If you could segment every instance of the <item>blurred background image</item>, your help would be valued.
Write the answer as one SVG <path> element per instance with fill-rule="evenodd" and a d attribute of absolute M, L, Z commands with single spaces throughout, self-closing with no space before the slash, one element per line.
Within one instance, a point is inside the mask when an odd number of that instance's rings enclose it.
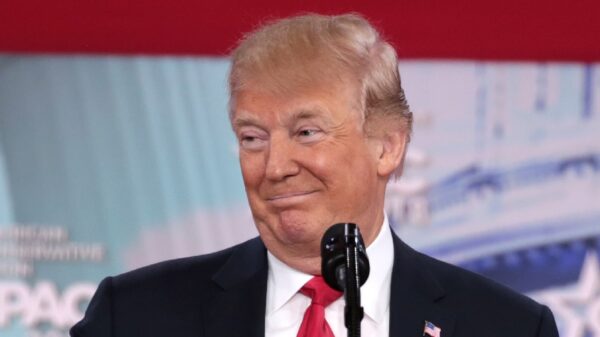
<path fill-rule="evenodd" d="M 513 0 L 500 4 L 472 4 L 465 2 L 402 1 L 394 5 L 371 3 L 281 4 L 271 0 L 251 5 L 197 3 L 187 0 L 176 4 L 130 4 L 26 3 L 0 5 L 0 197 L 0 335 L 8 337 L 65 337 L 70 326 L 80 319 L 101 278 L 162 260 L 217 251 L 257 235 L 245 196 L 237 156 L 237 145 L 228 121 L 227 52 L 243 34 L 265 20 L 308 11 L 330 14 L 356 10 L 375 23 L 398 49 L 402 81 L 416 121 L 403 176 L 388 186 L 386 209 L 392 227 L 411 247 L 492 278 L 552 307 L 562 337 L 600 337 L 600 38 L 600 23 L 596 19 L 600 6 L 590 1 L 569 5 L 556 1 L 525 5 Z"/>

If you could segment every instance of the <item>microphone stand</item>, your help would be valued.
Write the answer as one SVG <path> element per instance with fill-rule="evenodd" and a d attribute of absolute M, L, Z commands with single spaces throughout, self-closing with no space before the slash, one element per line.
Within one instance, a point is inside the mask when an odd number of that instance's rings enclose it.
<path fill-rule="evenodd" d="M 344 293 L 346 305 L 345 308 L 345 325 L 347 329 L 347 337 L 361 337 L 361 321 L 364 315 L 363 307 L 361 307 L 360 292 L 360 279 L 358 257 L 358 235 L 356 226 L 345 226 L 346 249 L 345 274 L 345 282 Z"/>
<path fill-rule="evenodd" d="M 361 333 L 360 325 L 364 314 L 360 299 L 360 287 L 368 278 L 370 269 L 365 247 L 358 226 L 352 223 L 339 223 L 330 227 L 325 233 L 321 241 L 322 275 L 329 286 L 334 289 L 344 292 L 345 302 L 344 320 L 347 330 L 347 337 L 360 337 Z"/>

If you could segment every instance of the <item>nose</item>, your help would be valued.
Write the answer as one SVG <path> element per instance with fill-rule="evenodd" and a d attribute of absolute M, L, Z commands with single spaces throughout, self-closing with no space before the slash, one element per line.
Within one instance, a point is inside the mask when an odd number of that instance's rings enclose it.
<path fill-rule="evenodd" d="M 290 139 L 286 139 L 286 137 L 272 137 L 270 143 L 266 166 L 266 173 L 265 171 L 266 178 L 272 181 L 279 181 L 284 180 L 289 177 L 297 175 L 299 173 L 300 169 L 298 162 L 294 159 L 296 154 L 294 149 L 294 145 Z"/>

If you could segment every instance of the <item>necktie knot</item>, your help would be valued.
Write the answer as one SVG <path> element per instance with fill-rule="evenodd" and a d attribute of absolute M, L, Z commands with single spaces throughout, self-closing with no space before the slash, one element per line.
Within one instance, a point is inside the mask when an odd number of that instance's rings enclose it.
<path fill-rule="evenodd" d="M 335 337 L 330 327 L 325 320 L 325 307 L 327 306 L 340 297 L 342 293 L 329 287 L 321 276 L 315 276 L 310 280 L 301 288 L 300 292 L 305 295 L 311 298 L 312 302 L 305 312 L 297 337 Z"/>
<path fill-rule="evenodd" d="M 330 287 L 325 281 L 322 276 L 315 276 L 304 285 L 300 290 L 301 293 L 311 298 L 312 300 L 312 304 L 322 305 L 320 306 L 326 307 L 340 297 L 342 293 Z"/>

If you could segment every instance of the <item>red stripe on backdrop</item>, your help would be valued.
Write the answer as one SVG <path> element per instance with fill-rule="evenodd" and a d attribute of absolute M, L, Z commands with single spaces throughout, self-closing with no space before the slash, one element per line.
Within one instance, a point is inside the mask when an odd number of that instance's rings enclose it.
<path fill-rule="evenodd" d="M 106 53 L 131 54 L 181 54 L 225 55 L 242 33 L 268 18 L 282 17 L 301 12 L 314 11 L 323 13 L 360 12 L 373 21 L 396 46 L 402 58 L 469 58 L 473 59 L 595 61 L 600 60 L 600 1 L 593 0 L 573 1 L 548 0 L 544 1 L 509 0 L 499 1 L 455 0 L 400 0 L 392 3 L 352 0 L 343 3 L 330 0 L 293 1 L 265 0 L 246 3 L 227 0 L 210 2 L 197 0 L 137 0 L 133 1 L 115 0 L 94 1 L 76 0 L 35 1 L 31 0 L 0 1 L 0 50 L 10 52 Z"/>

